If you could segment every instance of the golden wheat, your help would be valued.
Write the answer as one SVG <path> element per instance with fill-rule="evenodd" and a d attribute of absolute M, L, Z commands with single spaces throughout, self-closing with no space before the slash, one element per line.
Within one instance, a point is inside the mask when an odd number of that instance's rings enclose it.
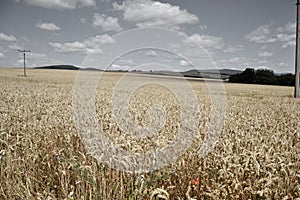
<path fill-rule="evenodd" d="M 1 167 L 0 176 L 1 182 L 0 199 L 156 199 L 294 199 L 300 197 L 300 100 L 292 98 L 293 88 L 289 87 L 233 84 L 226 83 L 227 101 L 227 112 L 223 131 L 213 151 L 199 160 L 198 152 L 209 125 L 210 117 L 210 97 L 204 83 L 199 81 L 190 81 L 199 101 L 200 117 L 198 134 L 191 146 L 176 162 L 163 169 L 144 174 L 135 174 L 114 170 L 96 160 L 86 151 L 74 125 L 72 111 L 72 91 L 76 75 L 76 71 L 28 70 L 29 77 L 18 76 L 23 72 L 19 69 L 0 69 L 0 155 Z M 164 126 L 153 137 L 137 138 L 122 132 L 112 117 L 112 92 L 122 74 L 118 73 L 105 73 L 97 87 L 96 106 L 99 125 L 118 147 L 134 152 L 144 152 L 156 146 L 164 146 L 172 139 L 180 126 L 180 106 L 174 95 L 161 85 L 153 84 L 145 85 L 133 94 L 128 108 L 135 122 L 143 127 L 151 122 L 148 110 L 152 104 L 159 104 L 166 109 L 166 120 Z M 180 80 L 169 80 L 177 83 L 180 88 Z"/>

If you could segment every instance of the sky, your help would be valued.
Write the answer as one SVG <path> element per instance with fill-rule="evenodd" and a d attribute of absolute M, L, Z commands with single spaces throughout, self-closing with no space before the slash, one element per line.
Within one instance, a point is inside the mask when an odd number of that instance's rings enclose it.
<path fill-rule="evenodd" d="M 193 65 L 211 69 L 213 64 L 218 68 L 236 69 L 243 70 L 248 67 L 255 68 L 268 68 L 278 73 L 294 72 L 295 48 L 295 36 L 296 0 L 122 0 L 8 0 L 1 0 L 0 5 L 0 67 L 23 67 L 23 56 L 17 49 L 30 49 L 31 52 L 26 54 L 26 62 L 28 67 L 34 67 L 57 64 L 69 64 L 78 66 L 104 68 L 104 69 L 127 70 L 138 69 L 147 70 L 151 69 L 155 70 L 170 69 L 176 71 L 184 71 L 190 69 Z"/>

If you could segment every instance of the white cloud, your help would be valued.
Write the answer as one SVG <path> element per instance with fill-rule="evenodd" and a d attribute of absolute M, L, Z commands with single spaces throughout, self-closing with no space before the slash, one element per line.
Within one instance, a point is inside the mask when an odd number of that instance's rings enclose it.
<path fill-rule="evenodd" d="M 124 11 L 123 15 L 124 20 L 135 23 L 139 27 L 162 27 L 178 29 L 180 25 L 187 24 L 192 24 L 198 22 L 198 18 L 196 15 L 192 14 L 185 10 L 181 10 L 179 6 L 174 6 L 168 3 L 162 3 L 157 1 L 145 0 L 126 0 L 120 5 L 115 2 L 112 7 L 116 10 Z"/>
<path fill-rule="evenodd" d="M 119 24 L 118 19 L 110 16 L 107 16 L 103 14 L 96 13 L 94 14 L 94 18 L 93 25 L 96 27 L 100 27 L 105 31 L 121 31 L 122 29 Z"/>
<path fill-rule="evenodd" d="M 130 70 L 133 68 L 131 67 L 126 65 L 112 64 L 110 68 L 108 69 L 113 70 Z"/>
<path fill-rule="evenodd" d="M 17 41 L 15 37 L 12 35 L 8 35 L 4 33 L 0 33 L 0 41 L 6 41 L 10 42 Z"/>
<path fill-rule="evenodd" d="M 264 52 L 260 52 L 259 55 L 259 57 L 270 57 L 274 54 L 273 53 L 265 51 Z"/>
<path fill-rule="evenodd" d="M 293 40 L 297 39 L 296 38 L 296 36 L 297 35 L 293 34 L 279 33 L 281 34 L 277 34 L 278 41 L 283 42 L 287 42 Z"/>
<path fill-rule="evenodd" d="M 267 25 L 262 25 L 255 30 L 251 32 L 245 36 L 249 41 L 257 43 L 269 43 L 277 41 L 276 40 L 276 36 L 275 38 L 272 34 L 271 28 L 271 24 L 265 24 Z"/>
<path fill-rule="evenodd" d="M 281 67 L 289 67 L 290 65 L 286 63 L 282 62 L 278 65 Z"/>
<path fill-rule="evenodd" d="M 37 27 L 44 30 L 52 31 L 56 31 L 60 30 L 60 26 L 59 28 L 56 24 L 52 23 L 44 23 L 40 22 L 36 24 L 36 28 Z"/>
<path fill-rule="evenodd" d="M 86 23 L 86 19 L 82 17 L 80 19 L 81 23 L 85 24 Z"/>
<path fill-rule="evenodd" d="M 101 54 L 104 52 L 99 48 L 88 48 L 87 47 L 86 52 L 83 53 L 87 54 Z"/>
<path fill-rule="evenodd" d="M 0 52 L 0 59 L 4 58 L 4 54 Z"/>
<path fill-rule="evenodd" d="M 230 45 L 225 49 L 224 48 L 224 52 L 227 53 L 232 53 L 244 50 L 244 49 L 243 45 L 238 45 L 234 46 Z"/>
<path fill-rule="evenodd" d="M 275 30 L 280 33 L 284 32 L 293 33 L 296 31 L 296 23 L 294 22 L 289 22 L 283 27 L 279 27 Z"/>
<path fill-rule="evenodd" d="M 96 7 L 96 0 L 22 0 L 25 2 L 30 5 L 40 7 L 51 9 L 65 10 L 64 9 L 72 10 L 79 7 Z"/>
<path fill-rule="evenodd" d="M 296 32 L 295 34 L 296 28 L 296 23 L 289 22 L 283 27 L 281 27 L 277 28 L 277 32 L 278 32 L 277 36 L 280 42 L 284 42 L 284 45 L 283 43 L 282 48 L 286 48 L 295 46 L 296 44 L 295 39 L 296 41 Z"/>
<path fill-rule="evenodd" d="M 40 59 L 48 57 L 45 55 L 47 54 L 33 53 L 35 52 L 30 52 L 26 54 L 26 57 L 29 59 Z"/>
<path fill-rule="evenodd" d="M 247 40 L 257 43 L 274 43 L 272 42 L 285 43 L 281 45 L 283 49 L 284 48 L 290 47 L 295 45 L 296 33 L 295 35 L 296 23 L 292 22 L 290 22 L 285 25 L 281 27 L 275 27 L 272 24 L 262 25 L 258 28 L 245 36 Z"/>
<path fill-rule="evenodd" d="M 12 44 L 11 44 L 8 46 L 9 48 L 15 50 L 22 49 L 24 48 L 15 43 L 14 43 Z"/>
<path fill-rule="evenodd" d="M 26 65 L 29 67 L 36 67 L 50 65 L 60 64 L 64 64 L 64 62 L 62 61 L 51 58 L 49 58 L 46 54 L 42 53 L 38 53 L 30 52 L 26 54 Z M 15 66 L 23 66 L 23 55 L 21 54 L 19 54 L 19 58 L 16 63 Z"/>
<path fill-rule="evenodd" d="M 114 62 L 116 63 L 115 64 L 125 65 L 129 65 L 132 66 L 137 64 L 131 59 L 127 58 L 126 58 L 120 58 Z"/>
<path fill-rule="evenodd" d="M 204 35 L 194 34 L 187 38 L 186 42 L 191 44 L 193 43 L 199 45 L 200 45 L 204 48 L 209 50 L 210 49 L 222 49 L 224 45 L 224 43 L 222 37 L 218 37 L 209 35 Z"/>
<path fill-rule="evenodd" d="M 102 51 L 98 46 L 103 43 L 103 44 L 106 43 L 106 44 L 113 43 L 115 42 L 113 38 L 106 34 L 102 35 L 97 35 L 93 37 L 88 38 L 82 42 L 76 41 L 72 42 L 60 43 L 55 43 L 51 42 L 48 44 L 55 48 L 56 53 L 57 52 L 64 53 L 78 53 L 78 52 L 87 54 L 91 53 L 92 54 L 97 54 L 102 53 Z"/>
<path fill-rule="evenodd" d="M 228 63 L 235 64 L 240 64 L 246 61 L 246 59 L 241 57 L 233 57 L 235 58 L 231 58 L 225 61 Z"/>
<path fill-rule="evenodd" d="M 263 65 L 267 64 L 267 61 L 265 60 L 261 60 L 255 59 L 256 65 Z"/>
<path fill-rule="evenodd" d="M 30 41 L 27 37 L 23 36 L 20 38 L 26 42 L 29 42 Z"/>
<path fill-rule="evenodd" d="M 146 56 L 153 57 L 154 57 L 158 56 L 157 52 L 153 51 L 154 50 L 150 50 L 146 52 Z"/>
<path fill-rule="evenodd" d="M 68 53 L 81 52 L 85 50 L 86 50 L 86 48 L 84 44 L 78 41 L 74 41 L 76 42 L 57 43 L 54 43 L 50 42 L 49 44 L 55 48 L 55 51 L 62 53 Z"/>
<path fill-rule="evenodd" d="M 207 29 L 207 26 L 205 25 L 200 25 L 199 27 L 201 31 L 203 31 Z"/>
<path fill-rule="evenodd" d="M 272 70 L 272 69 L 265 65 L 260 65 L 262 66 L 257 66 L 253 68 L 256 70 Z"/>
<path fill-rule="evenodd" d="M 293 41 L 289 41 L 283 44 L 282 47 L 283 48 L 294 47 L 296 45 L 296 41 L 292 40 Z"/>
<path fill-rule="evenodd" d="M 244 57 L 232 57 L 234 58 L 225 59 L 221 59 L 223 60 L 218 61 L 218 67 L 225 68 L 242 68 L 240 67 L 248 64 L 248 59 Z"/>
<path fill-rule="evenodd" d="M 190 64 L 185 60 L 180 60 L 180 66 L 190 66 L 192 64 Z"/>
<path fill-rule="evenodd" d="M 83 42 L 85 46 L 92 48 L 94 48 L 103 43 L 104 44 L 110 44 L 115 42 L 114 38 L 113 38 L 110 36 L 106 34 L 102 34 L 104 35 L 97 35 L 93 37 L 91 37 L 87 39 Z"/>
<path fill-rule="evenodd" d="M 212 36 L 213 35 L 196 34 L 190 35 L 190 36 L 183 32 L 178 32 L 179 39 L 170 46 L 170 47 L 174 53 L 181 55 L 190 59 L 194 59 L 198 60 L 193 62 L 197 62 L 198 67 L 203 64 L 204 65 L 200 67 L 207 67 L 211 61 L 209 57 L 214 57 L 218 51 L 222 49 L 225 45 L 222 37 Z"/>

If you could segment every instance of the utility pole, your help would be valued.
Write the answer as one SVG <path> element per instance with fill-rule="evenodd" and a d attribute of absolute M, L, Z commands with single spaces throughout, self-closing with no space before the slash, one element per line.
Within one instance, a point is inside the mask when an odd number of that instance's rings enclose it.
<path fill-rule="evenodd" d="M 295 98 L 299 98 L 300 96 L 300 25 L 299 21 L 300 15 L 300 0 L 297 0 L 297 13 L 296 30 L 296 47 L 295 70 L 295 87 L 294 96 Z"/>
<path fill-rule="evenodd" d="M 26 68 L 25 55 L 27 53 L 31 51 L 29 50 L 19 50 L 21 49 L 17 50 L 22 53 L 23 53 L 24 67 L 24 76 L 26 76 Z"/>

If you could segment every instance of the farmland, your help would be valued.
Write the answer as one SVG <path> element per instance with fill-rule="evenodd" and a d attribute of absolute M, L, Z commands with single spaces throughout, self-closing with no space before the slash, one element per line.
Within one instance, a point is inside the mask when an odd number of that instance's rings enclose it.
<path fill-rule="evenodd" d="M 214 149 L 202 158 L 198 158 L 198 152 L 209 125 L 210 117 L 210 95 L 203 81 L 189 81 L 197 97 L 201 115 L 199 119 L 198 132 L 190 147 L 175 162 L 164 168 L 147 173 L 130 173 L 113 169 L 97 160 L 86 151 L 73 120 L 72 107 L 72 95 L 77 71 L 51 70 L 42 70 L 34 69 L 28 70 L 29 77 L 22 77 L 22 69 L 0 69 L 0 154 L 1 166 L 0 176 L 1 182 L 0 199 L 148 199 L 160 196 L 164 199 L 289 199 L 300 198 L 300 99 L 293 99 L 293 87 L 235 84 L 225 83 L 227 107 L 223 130 Z M 99 83 L 95 100 L 98 122 L 105 133 L 119 146 L 131 152 L 146 152 L 154 146 L 165 146 L 180 127 L 181 120 L 179 114 L 181 109 L 178 101 L 174 95 L 162 85 L 154 84 L 145 85 L 133 94 L 128 108 L 136 123 L 142 126 L 149 124 L 150 118 L 146 113 L 150 105 L 158 103 L 165 107 L 166 122 L 156 136 L 148 138 L 136 138 L 123 134 L 112 117 L 111 104 L 111 95 L 122 73 L 105 73 Z M 182 80 L 170 79 L 169 81 L 180 86 Z"/>

